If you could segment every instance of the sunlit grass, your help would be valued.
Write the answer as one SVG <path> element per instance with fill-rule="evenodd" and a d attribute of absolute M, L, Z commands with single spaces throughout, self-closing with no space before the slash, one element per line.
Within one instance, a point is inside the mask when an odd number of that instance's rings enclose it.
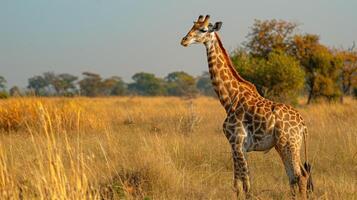
<path fill-rule="evenodd" d="M 203 97 L 191 100 L 167 97 L 147 98 L 141 97 L 123 98 L 14 98 L 0 101 L 0 199 L 124 199 L 232 199 L 232 165 L 229 145 L 222 133 L 222 123 L 226 115 L 216 99 Z M 357 161 L 357 104 L 355 100 L 348 99 L 345 104 L 329 104 L 325 103 L 298 107 L 307 122 L 309 130 L 309 156 L 313 166 L 313 176 L 316 189 L 313 198 L 328 199 L 356 199 Z M 248 158 L 252 182 L 253 195 L 259 199 L 289 199 L 288 180 L 279 157 L 273 149 L 268 153 L 250 153 Z"/>

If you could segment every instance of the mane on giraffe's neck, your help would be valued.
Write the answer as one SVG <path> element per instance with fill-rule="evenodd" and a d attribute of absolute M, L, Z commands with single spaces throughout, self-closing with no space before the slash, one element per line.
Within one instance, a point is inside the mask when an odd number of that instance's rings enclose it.
<path fill-rule="evenodd" d="M 215 31 L 214 33 L 215 37 L 218 43 L 218 44 L 222 51 L 222 53 L 231 72 L 236 79 L 240 82 L 245 84 L 249 87 L 254 91 L 256 91 L 256 87 L 253 84 L 241 77 L 235 69 L 233 64 L 228 54 L 223 45 L 219 36 Z"/>
<path fill-rule="evenodd" d="M 260 96 L 256 89 L 254 85 L 248 81 L 242 78 L 234 68 L 230 58 L 221 41 L 217 33 L 213 33 L 211 37 L 212 37 L 210 42 L 206 44 L 207 54 L 208 58 L 209 70 L 211 75 L 212 83 L 217 94 L 220 99 L 221 103 L 227 111 L 238 101 L 237 96 L 241 93 L 245 93 L 251 96 Z"/>

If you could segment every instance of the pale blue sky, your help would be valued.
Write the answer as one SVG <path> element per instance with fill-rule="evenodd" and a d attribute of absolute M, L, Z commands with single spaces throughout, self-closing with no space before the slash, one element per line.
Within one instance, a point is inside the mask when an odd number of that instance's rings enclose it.
<path fill-rule="evenodd" d="M 143 71 L 155 73 L 159 76 L 163 76 L 172 71 L 183 70 L 197 76 L 207 69 L 204 47 L 198 45 L 188 48 L 184 48 L 179 45 L 179 41 L 186 33 L 199 14 L 210 14 L 213 21 L 223 21 L 221 36 L 226 49 L 231 50 L 243 42 L 254 19 L 283 19 L 301 23 L 300 31 L 319 34 L 323 43 L 336 47 L 347 47 L 357 40 L 357 0 L 351 0 L 246 0 L 232 0 L 228 1 L 208 0 L 181 1 L 163 0 L 137 1 L 131 0 L 0 0 L 0 74 L 8 80 L 8 86 L 17 85 L 25 88 L 28 77 L 48 71 L 59 73 L 66 72 L 79 75 L 84 71 L 98 72 L 105 77 L 116 75 L 123 77 L 126 81 L 130 81 L 130 77 L 136 72 Z"/>

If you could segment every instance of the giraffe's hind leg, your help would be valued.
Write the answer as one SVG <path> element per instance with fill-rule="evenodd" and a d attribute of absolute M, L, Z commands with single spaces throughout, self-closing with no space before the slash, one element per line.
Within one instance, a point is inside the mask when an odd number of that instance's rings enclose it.
<path fill-rule="evenodd" d="M 288 175 L 290 184 L 291 192 L 294 198 L 296 198 L 297 194 L 296 195 L 296 190 L 298 187 L 300 198 L 302 199 L 306 199 L 307 197 L 307 174 L 304 168 L 301 164 L 300 157 L 300 150 L 299 146 L 295 146 L 288 144 L 287 143 L 284 147 L 280 147 L 276 146 L 276 149 L 280 156 L 284 164 L 287 175 Z"/>

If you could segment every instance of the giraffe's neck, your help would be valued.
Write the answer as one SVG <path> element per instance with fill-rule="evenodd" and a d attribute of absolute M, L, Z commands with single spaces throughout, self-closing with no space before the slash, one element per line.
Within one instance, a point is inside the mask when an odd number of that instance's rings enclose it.
<path fill-rule="evenodd" d="M 235 70 L 227 53 L 223 46 L 217 33 L 211 33 L 211 39 L 207 42 L 205 44 L 207 52 L 209 70 L 211 77 L 212 82 L 214 89 L 226 111 L 229 112 L 238 102 L 247 97 L 254 97 L 259 96 L 256 90 L 254 85 L 240 77 L 236 70 Z"/>

